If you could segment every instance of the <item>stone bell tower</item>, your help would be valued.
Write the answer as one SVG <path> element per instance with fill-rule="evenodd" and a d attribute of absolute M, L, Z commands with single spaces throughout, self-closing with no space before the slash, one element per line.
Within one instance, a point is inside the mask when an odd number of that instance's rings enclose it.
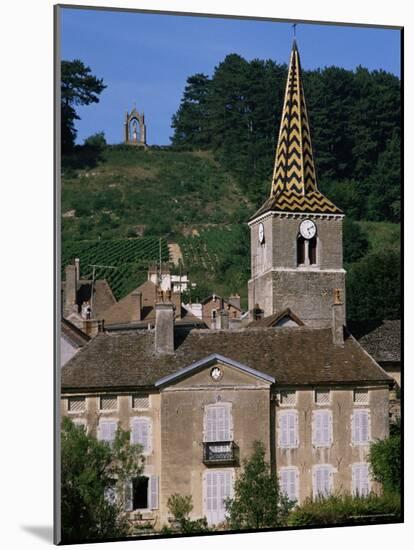
<path fill-rule="evenodd" d="M 290 58 L 284 103 L 277 146 L 270 196 L 249 221 L 251 236 L 251 278 L 249 282 L 249 309 L 251 317 L 255 316 L 255 311 L 262 311 L 265 317 L 289 308 L 308 326 L 319 327 L 332 326 L 332 296 L 337 288 L 345 301 L 345 273 L 342 255 L 342 232 L 343 212 L 318 190 L 309 126 L 301 74 L 300 60 L 296 42 L 294 40 Z"/>

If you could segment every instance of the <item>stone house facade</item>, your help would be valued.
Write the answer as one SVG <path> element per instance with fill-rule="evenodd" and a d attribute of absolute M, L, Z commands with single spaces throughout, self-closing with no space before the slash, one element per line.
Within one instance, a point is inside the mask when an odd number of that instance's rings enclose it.
<path fill-rule="evenodd" d="M 192 330 L 188 333 L 174 335 L 179 344 L 168 350 L 168 322 L 173 322 L 173 315 L 160 319 L 155 331 L 116 333 L 101 333 L 62 369 L 63 392 L 61 413 L 84 425 L 91 434 L 110 441 L 118 426 L 131 431 L 131 440 L 143 444 L 146 456 L 143 486 L 132 486 L 132 497 L 124 503 L 133 520 L 153 523 L 156 529 L 168 523 L 167 499 L 172 493 L 192 494 L 194 504 L 193 517 L 206 516 L 210 524 L 220 524 L 225 518 L 223 496 L 230 496 L 243 459 L 249 457 L 255 439 L 263 442 L 272 467 L 278 474 L 283 489 L 291 498 L 301 502 L 307 497 L 333 492 L 365 494 L 378 488 L 369 479 L 367 456 L 370 441 L 388 436 L 388 397 L 390 378 L 366 353 L 352 336 L 347 334 L 342 344 L 335 344 L 330 330 L 299 327 L 228 330 Z M 317 348 L 324 360 L 304 361 L 308 349 Z M 161 317 L 173 310 L 172 304 L 162 304 Z M 157 340 L 163 344 L 161 353 L 156 347 L 156 329 L 164 331 Z"/>

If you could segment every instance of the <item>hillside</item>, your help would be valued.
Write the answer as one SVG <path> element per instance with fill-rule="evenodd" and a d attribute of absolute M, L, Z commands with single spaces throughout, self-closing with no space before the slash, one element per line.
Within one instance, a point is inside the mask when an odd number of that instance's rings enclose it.
<path fill-rule="evenodd" d="M 244 196 L 237 181 L 219 166 L 210 152 L 179 152 L 171 150 L 152 149 L 145 151 L 123 146 L 112 146 L 92 155 L 90 151 L 78 150 L 77 154 L 64 159 L 62 183 L 62 269 L 73 257 L 80 257 L 83 276 L 91 276 L 93 264 L 112 266 L 116 269 L 96 268 L 96 277 L 108 279 L 118 300 L 145 279 L 145 272 L 148 264 L 158 261 L 160 239 L 162 260 L 166 260 L 169 255 L 167 244 L 178 243 L 183 257 L 182 270 L 189 272 L 192 281 L 197 282 L 197 289 L 193 294 L 192 299 L 201 299 L 210 291 L 227 296 L 235 291 L 240 293 L 243 306 L 247 306 L 247 282 L 250 266 L 250 240 L 246 223 L 255 208 Z M 352 261 L 345 266 L 350 273 L 366 256 L 381 252 L 385 248 L 399 250 L 399 223 L 363 221 L 357 224 L 363 239 L 353 252 Z M 346 229 L 344 238 L 345 252 L 355 246 L 355 234 Z"/>

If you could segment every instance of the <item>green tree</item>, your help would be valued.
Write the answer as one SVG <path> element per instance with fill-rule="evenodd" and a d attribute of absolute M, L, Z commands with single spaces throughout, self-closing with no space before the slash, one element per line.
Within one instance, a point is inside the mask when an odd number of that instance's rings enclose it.
<path fill-rule="evenodd" d="M 142 446 L 130 444 L 129 432 L 118 430 L 113 445 L 98 440 L 85 432 L 84 427 L 76 426 L 69 418 L 64 418 L 62 422 L 61 445 L 61 511 L 62 539 L 65 543 L 121 537 L 128 533 L 128 525 L 122 511 L 124 490 L 126 480 L 140 476 L 143 470 Z M 108 492 L 115 490 L 118 498 L 113 500 L 108 497 Z"/>
<path fill-rule="evenodd" d="M 256 441 L 253 446 L 253 452 L 250 459 L 244 461 L 243 470 L 235 483 L 234 497 L 226 500 L 226 508 L 228 515 L 228 522 L 231 529 L 254 529 L 284 526 L 293 503 L 281 492 L 276 474 L 271 472 L 269 464 L 265 461 L 265 450 L 262 442 Z"/>
<path fill-rule="evenodd" d="M 65 152 L 69 151 L 73 148 L 76 137 L 76 131 L 74 121 L 80 119 L 75 109 L 77 106 L 86 105 L 99 102 L 99 94 L 107 87 L 103 83 L 103 79 L 99 79 L 91 74 L 91 67 L 85 66 L 82 61 L 76 59 L 72 61 L 63 60 L 61 63 L 61 131 L 62 151 Z"/>
<path fill-rule="evenodd" d="M 177 113 L 173 116 L 171 125 L 174 130 L 174 135 L 172 139 L 172 145 L 178 147 L 201 148 L 205 147 L 209 144 L 208 124 L 206 102 L 209 90 L 210 80 L 206 75 L 199 73 L 188 78 L 181 103 Z"/>
<path fill-rule="evenodd" d="M 344 256 L 344 263 L 351 263 L 359 260 L 367 253 L 369 246 L 369 242 L 365 232 L 361 228 L 359 224 L 351 219 L 352 218 L 345 217 L 343 224 L 343 234 Z"/>
<path fill-rule="evenodd" d="M 172 516 L 173 528 L 164 527 L 163 532 L 164 534 L 177 530 L 182 533 L 189 533 L 206 532 L 210 531 L 205 517 L 193 520 L 189 517 L 193 509 L 192 496 L 190 495 L 180 495 L 176 493 L 170 496 L 167 501 L 167 506 L 169 511 Z"/>
<path fill-rule="evenodd" d="M 386 248 L 379 252 L 369 254 L 359 261 L 350 266 L 347 276 L 347 317 L 353 321 L 392 319 L 399 319 L 401 314 L 400 306 L 401 290 L 400 278 L 401 274 L 400 252 L 391 248 Z"/>
<path fill-rule="evenodd" d="M 106 141 L 104 132 L 102 131 L 103 132 L 96 133 L 90 136 L 84 140 L 84 145 L 87 147 L 96 148 L 94 149 L 102 150 L 106 147 L 107 143 Z"/>
<path fill-rule="evenodd" d="M 370 446 L 369 459 L 371 467 L 372 478 L 381 483 L 385 492 L 395 492 L 399 493 L 401 489 L 401 437 L 399 432 L 385 439 L 373 442 Z"/>

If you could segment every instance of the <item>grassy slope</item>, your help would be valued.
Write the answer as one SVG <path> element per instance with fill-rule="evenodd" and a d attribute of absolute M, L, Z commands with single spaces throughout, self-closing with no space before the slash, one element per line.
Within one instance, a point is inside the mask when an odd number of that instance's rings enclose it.
<path fill-rule="evenodd" d="M 189 270 L 191 279 L 206 291 L 213 291 L 226 296 L 236 291 L 241 294 L 242 304 L 246 307 L 247 289 L 246 282 L 249 271 L 249 246 L 248 231 L 244 225 L 254 209 L 244 197 L 234 179 L 224 172 L 209 153 L 195 153 L 154 150 L 144 151 L 131 148 L 107 148 L 102 159 L 94 168 L 65 169 L 62 184 L 62 214 L 75 210 L 75 216 L 62 218 L 62 236 L 63 258 L 66 251 L 76 252 L 87 244 L 75 241 L 137 237 L 141 234 L 164 237 L 180 244 L 184 257 L 184 269 Z M 390 246 L 399 247 L 400 225 L 383 222 L 360 221 L 360 225 L 369 238 L 371 252 Z M 117 276 L 118 298 L 140 283 L 137 271 L 126 267 L 134 258 L 125 257 L 125 270 Z M 106 257 L 99 257 L 99 262 L 104 263 Z"/>

